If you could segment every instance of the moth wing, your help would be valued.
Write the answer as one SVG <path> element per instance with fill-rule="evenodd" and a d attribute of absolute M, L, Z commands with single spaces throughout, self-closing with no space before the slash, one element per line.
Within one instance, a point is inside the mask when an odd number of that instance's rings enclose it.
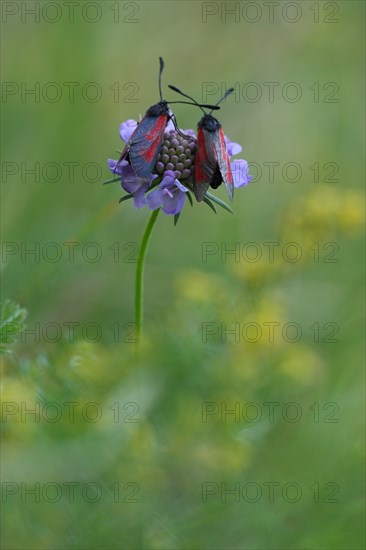
<path fill-rule="evenodd" d="M 202 201 L 212 181 L 217 165 L 216 153 L 213 144 L 213 138 L 211 133 L 202 128 L 198 128 L 197 135 L 197 149 L 195 157 L 195 164 L 193 188 L 197 201 Z"/>
<path fill-rule="evenodd" d="M 157 117 L 149 117 L 145 116 L 141 121 L 132 135 L 127 145 L 130 162 L 137 176 L 141 178 L 146 178 L 151 174 L 156 164 L 168 119 L 167 115 L 163 114 Z"/>
<path fill-rule="evenodd" d="M 215 132 L 214 145 L 217 161 L 223 182 L 224 182 L 230 199 L 232 202 L 234 194 L 234 184 L 233 177 L 231 169 L 229 157 L 222 128 L 220 128 L 218 132 Z"/>

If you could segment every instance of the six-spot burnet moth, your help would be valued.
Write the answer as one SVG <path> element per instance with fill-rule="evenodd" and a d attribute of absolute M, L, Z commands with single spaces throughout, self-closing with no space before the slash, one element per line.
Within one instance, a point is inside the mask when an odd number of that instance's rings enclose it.
<path fill-rule="evenodd" d="M 161 79 L 164 66 L 163 60 L 160 56 L 159 61 L 160 65 L 159 74 L 159 87 L 160 101 L 149 108 L 130 138 L 118 161 L 117 166 L 123 160 L 129 161 L 136 175 L 141 178 L 147 178 L 152 172 L 156 164 L 166 127 L 169 120 L 171 118 L 176 126 L 174 115 L 170 113 L 168 102 L 162 99 Z M 219 106 L 203 105 L 199 105 L 196 101 L 192 102 L 177 101 L 172 103 L 181 103 L 210 108 L 219 110 Z"/>
<path fill-rule="evenodd" d="M 198 202 L 203 200 L 210 185 L 215 190 L 224 181 L 230 200 L 233 200 L 234 188 L 234 183 L 231 169 L 223 130 L 219 121 L 211 115 L 212 109 L 210 113 L 206 113 L 201 106 L 190 96 L 184 93 L 175 86 L 169 85 L 172 90 L 194 101 L 201 109 L 205 114 L 198 123 L 197 138 L 197 148 L 195 158 L 195 162 L 193 184 L 193 191 Z M 216 104 L 217 107 L 228 95 L 234 91 L 234 88 L 230 88 Z"/>

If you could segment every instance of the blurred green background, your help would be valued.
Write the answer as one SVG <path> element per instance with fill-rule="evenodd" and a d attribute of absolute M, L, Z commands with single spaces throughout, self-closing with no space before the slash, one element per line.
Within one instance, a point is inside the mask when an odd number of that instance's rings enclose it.
<path fill-rule="evenodd" d="M 360 549 L 364 547 L 364 456 L 363 292 L 364 266 L 363 246 L 364 66 L 364 3 L 351 1 L 274 3 L 272 21 L 267 2 L 75 2 L 73 16 L 64 2 L 2 2 L 2 206 L 3 272 L 2 295 L 28 310 L 27 329 L 40 329 L 40 338 L 24 332 L 2 362 L 3 438 L 3 548 L 286 549 Z M 186 205 L 177 227 L 162 214 L 154 231 L 146 265 L 146 337 L 139 357 L 133 342 L 133 290 L 136 250 L 149 214 L 147 209 L 136 211 L 130 201 L 119 206 L 119 184 L 101 185 L 110 176 L 106 162 L 121 148 L 118 132 L 120 122 L 138 116 L 157 100 L 157 56 L 165 59 L 164 86 L 172 82 L 201 100 L 218 101 L 221 92 L 202 98 L 204 82 L 236 87 L 236 94 L 226 101 L 218 117 L 229 137 L 243 146 L 241 157 L 252 163 L 253 183 L 236 191 L 233 216 L 221 209 L 216 215 L 204 204 Z M 175 111 L 181 128 L 196 128 L 198 110 L 177 105 Z M 281 336 L 285 323 L 297 323 L 302 332 L 295 343 Z M 301 252 L 300 260 L 292 263 L 282 253 L 292 241 Z M 220 251 L 203 261 L 201 252 L 209 241 Z M 301 170 L 299 179 L 283 170 L 287 163 L 297 163 Z M 240 330 L 239 338 L 221 333 L 221 323 Z M 257 263 L 250 260 L 254 251 L 244 247 L 253 242 L 263 254 Z M 245 332 L 248 323 L 257 323 L 263 332 L 255 343 L 255 332 Z M 267 323 L 278 323 L 273 343 L 268 340 Z M 66 243 L 76 242 L 74 262 L 70 260 Z M 71 422 L 65 403 L 78 403 Z M 204 322 L 218 330 L 204 339 Z M 270 262 L 267 242 L 279 243 Z M 25 11 L 37 3 L 40 20 Z M 220 253 L 238 247 L 240 258 Z M 276 83 L 273 100 L 269 96 L 269 82 Z M 73 500 L 66 489 L 77 483 Z M 251 102 L 254 91 L 253 83 L 262 96 Z M 82 491 L 87 483 L 94 483 L 86 497 Z M 73 339 L 69 332 L 70 323 L 77 323 Z M 40 410 L 34 415 L 25 415 L 25 408 Z M 291 101 L 295 89 L 300 92 L 299 101 Z M 276 163 L 273 179 L 267 166 Z M 93 325 L 101 334 L 94 343 Z M 62 417 L 49 421 L 60 408 Z M 39 256 L 24 254 L 33 247 Z M 86 415 L 83 407 L 96 402 Z M 225 6 L 236 14 L 225 16 Z M 26 172 L 35 167 L 40 176 Z M 53 263 L 55 250 L 63 251 Z M 216 193 L 225 200 L 224 188 Z M 95 409 L 102 414 L 93 422 Z"/>

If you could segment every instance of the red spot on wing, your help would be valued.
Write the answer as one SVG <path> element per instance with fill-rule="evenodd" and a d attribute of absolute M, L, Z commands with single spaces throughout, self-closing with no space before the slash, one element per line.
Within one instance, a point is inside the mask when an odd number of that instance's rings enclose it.
<path fill-rule="evenodd" d="M 205 137 L 202 128 L 199 128 L 197 134 L 197 145 L 198 149 L 197 149 L 200 155 L 202 162 L 206 162 L 207 158 L 206 148 L 205 143 Z"/>
<path fill-rule="evenodd" d="M 154 119 L 152 127 L 145 134 L 145 139 L 149 142 L 151 142 L 146 150 L 142 152 L 143 158 L 148 162 L 153 161 L 156 151 L 157 147 L 159 147 L 160 142 L 163 137 L 167 122 L 167 115 L 161 115 L 155 119 Z"/>
<path fill-rule="evenodd" d="M 207 156 L 205 143 L 205 139 L 203 130 L 200 127 L 197 132 L 197 151 L 195 157 L 195 183 L 199 184 L 201 182 L 205 182 L 209 180 L 206 172 L 204 166 L 207 161 Z"/>
<path fill-rule="evenodd" d="M 153 140 L 149 146 L 146 150 L 142 152 L 142 156 L 146 162 L 152 162 L 155 156 L 157 148 L 158 147 L 161 140 L 161 135 L 158 134 Z M 150 139 L 147 141 L 151 141 Z"/>
<path fill-rule="evenodd" d="M 163 134 L 168 120 L 166 115 L 159 115 L 161 116 L 157 117 L 155 122 L 150 130 L 146 132 L 145 136 L 148 141 L 155 141 L 157 137 L 161 138 L 161 134 Z"/>

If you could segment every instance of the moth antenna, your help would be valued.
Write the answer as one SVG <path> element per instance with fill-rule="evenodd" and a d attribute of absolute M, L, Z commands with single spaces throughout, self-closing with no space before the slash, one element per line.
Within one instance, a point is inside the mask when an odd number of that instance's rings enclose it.
<path fill-rule="evenodd" d="M 203 110 L 202 107 L 213 110 L 220 110 L 220 107 L 215 105 L 201 104 L 196 103 L 198 102 L 191 103 L 193 102 L 179 101 L 170 102 L 172 101 L 166 101 L 170 104 L 168 105 L 177 104 L 185 104 L 190 105 L 197 106 Z"/>
<path fill-rule="evenodd" d="M 230 95 L 234 90 L 233 86 L 232 88 L 228 89 L 218 102 L 214 105 L 218 106 L 228 95 Z"/>
<path fill-rule="evenodd" d="M 160 98 L 160 101 L 163 101 L 162 92 L 162 74 L 164 67 L 164 62 L 162 58 L 163 57 L 159 57 L 159 78 L 158 82 Z"/>
<path fill-rule="evenodd" d="M 198 107 L 200 107 L 204 114 L 206 114 L 206 113 L 202 107 L 194 98 L 183 92 L 178 88 L 177 87 L 172 85 L 168 85 L 169 88 L 183 96 L 189 99 L 195 103 Z"/>

